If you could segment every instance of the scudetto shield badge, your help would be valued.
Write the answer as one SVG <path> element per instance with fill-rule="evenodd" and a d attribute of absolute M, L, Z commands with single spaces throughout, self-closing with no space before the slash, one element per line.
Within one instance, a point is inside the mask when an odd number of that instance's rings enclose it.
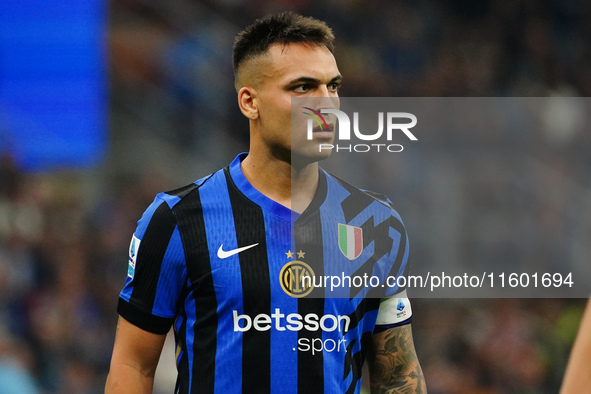
<path fill-rule="evenodd" d="M 363 247 L 362 228 L 339 223 L 338 225 L 338 229 L 339 247 L 342 253 L 350 260 L 357 258 L 362 253 Z"/>

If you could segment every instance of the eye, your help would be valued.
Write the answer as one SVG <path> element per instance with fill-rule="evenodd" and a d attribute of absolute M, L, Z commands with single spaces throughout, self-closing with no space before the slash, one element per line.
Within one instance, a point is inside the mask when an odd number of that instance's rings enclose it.
<path fill-rule="evenodd" d="M 300 93 L 304 93 L 308 91 L 310 89 L 310 85 L 306 84 L 303 84 L 295 86 L 292 89 L 292 91 Z"/>
<path fill-rule="evenodd" d="M 333 82 L 328 85 L 329 90 L 333 92 L 335 92 L 339 90 L 341 85 L 340 82 Z"/>

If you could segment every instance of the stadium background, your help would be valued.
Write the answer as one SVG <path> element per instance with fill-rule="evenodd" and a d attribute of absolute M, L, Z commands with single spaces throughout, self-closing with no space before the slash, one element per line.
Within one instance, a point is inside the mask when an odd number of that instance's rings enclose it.
<path fill-rule="evenodd" d="M 269 12 L 291 9 L 326 20 L 335 32 L 339 67 L 345 78 L 342 96 L 588 96 L 591 91 L 591 5 L 581 0 L 507 1 L 336 1 L 197 1 L 113 0 L 94 9 L 104 26 L 95 31 L 98 62 L 105 61 L 93 74 L 104 85 L 94 86 L 96 111 L 86 122 L 101 139 L 92 140 L 77 162 L 61 144 L 56 148 L 34 134 L 22 134 L 22 125 L 28 125 L 28 113 L 0 102 L 0 369 L 0 388 L 23 394 L 28 380 L 43 393 L 101 393 L 108 368 L 116 321 L 115 303 L 125 277 L 129 242 L 136 221 L 157 192 L 187 183 L 225 165 L 248 145 L 247 124 L 238 111 L 232 85 L 231 48 L 234 35 L 255 18 Z M 426 156 L 422 167 L 404 173 L 391 168 L 389 181 L 362 186 L 388 193 L 410 229 L 413 265 L 436 260 L 440 251 L 423 229 L 435 224 L 449 229 L 446 244 L 459 245 L 459 258 L 466 258 L 474 247 L 503 259 L 517 255 L 548 267 L 591 259 L 589 248 L 580 248 L 573 258 L 569 243 L 573 235 L 588 240 L 591 233 L 590 170 L 590 134 L 582 132 L 547 138 L 556 153 L 546 162 L 556 176 L 548 178 L 544 195 L 516 192 L 512 162 L 484 154 L 477 168 L 507 175 L 498 179 L 478 171 L 458 172 L 451 163 Z M 444 300 L 422 299 L 413 301 L 415 341 L 431 393 L 557 393 L 584 300 L 546 299 Z M 23 160 L 17 147 L 19 138 L 36 146 L 63 153 L 34 165 Z M 452 221 L 441 197 L 429 192 L 432 185 L 454 184 L 454 194 L 464 196 L 462 209 L 454 211 Z M 504 203 L 518 198 L 528 215 L 526 225 L 510 227 L 512 213 L 504 211 Z M 484 148 L 532 142 L 487 134 L 475 136 Z M 157 393 L 171 392 L 170 380 L 175 371 L 159 369 Z M 485 233 L 465 225 L 476 212 L 489 215 Z M 449 135 L 444 138 L 452 158 L 462 135 Z M 69 138 L 79 137 L 76 124 L 66 123 L 62 133 Z M 68 6 L 51 13 L 52 22 L 67 20 Z M 80 31 L 63 26 L 60 35 L 75 40 Z M 10 76 L 3 74 L 0 87 L 11 86 Z M 59 118 L 62 108 L 54 102 L 50 109 Z M 1 29 L 4 48 L 12 35 Z M 40 63 L 26 71 L 43 73 Z M 3 56 L 0 65 L 13 60 Z M 66 94 L 56 88 L 56 98 Z M 173 359 L 172 349 L 163 356 Z M 429 174 L 420 168 L 436 169 Z"/>

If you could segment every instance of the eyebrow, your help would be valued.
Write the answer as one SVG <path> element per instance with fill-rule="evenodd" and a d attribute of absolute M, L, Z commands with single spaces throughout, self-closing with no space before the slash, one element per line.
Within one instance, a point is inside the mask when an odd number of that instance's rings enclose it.
<path fill-rule="evenodd" d="M 295 85 L 301 83 L 316 84 L 320 84 L 321 80 L 316 78 L 308 77 L 299 77 L 287 83 L 287 86 L 290 86 Z M 328 84 L 334 83 L 343 81 L 342 80 L 342 75 L 338 75 L 332 78 Z"/>

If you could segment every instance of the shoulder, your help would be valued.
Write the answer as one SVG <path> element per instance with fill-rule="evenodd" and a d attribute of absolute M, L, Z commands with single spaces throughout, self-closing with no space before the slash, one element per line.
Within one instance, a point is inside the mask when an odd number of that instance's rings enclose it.
<path fill-rule="evenodd" d="M 335 184 L 344 189 L 351 194 L 347 197 L 352 201 L 356 201 L 366 206 L 374 202 L 377 203 L 372 205 L 376 209 L 386 211 L 390 211 L 391 215 L 396 217 L 401 220 L 400 216 L 395 209 L 391 200 L 384 194 L 364 189 L 359 188 L 336 176 L 330 173 L 325 172 L 328 184 Z"/>
<path fill-rule="evenodd" d="M 224 168 L 199 179 L 189 184 L 164 192 L 159 193 L 156 197 L 154 203 L 159 205 L 165 203 L 166 203 L 171 210 L 174 210 L 177 206 L 190 201 L 197 197 L 200 191 L 222 187 L 226 187 L 226 179 L 224 173 Z"/>
<path fill-rule="evenodd" d="M 155 197 L 153 201 L 144 212 L 138 224 L 141 229 L 142 223 L 146 225 L 150 223 L 167 222 L 176 221 L 176 212 L 184 207 L 188 205 L 195 205 L 195 201 L 199 199 L 199 190 L 216 187 L 216 184 L 225 183 L 225 179 L 222 168 L 216 172 L 199 179 L 194 182 L 175 189 L 159 193 Z"/>

